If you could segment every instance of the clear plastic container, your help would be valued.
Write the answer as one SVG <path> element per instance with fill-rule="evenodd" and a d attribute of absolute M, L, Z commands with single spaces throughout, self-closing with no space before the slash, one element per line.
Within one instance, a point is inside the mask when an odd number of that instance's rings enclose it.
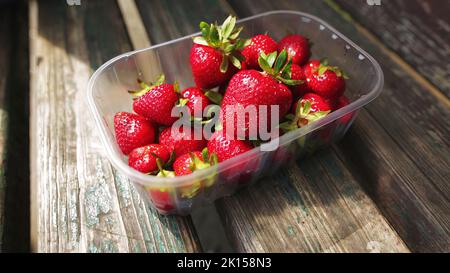
<path fill-rule="evenodd" d="M 274 39 L 279 40 L 288 33 L 299 33 L 309 38 L 313 43 L 313 58 L 327 57 L 331 64 L 339 66 L 349 74 L 346 95 L 351 99 L 351 104 L 334 112 L 314 123 L 282 136 L 277 150 L 270 152 L 264 152 L 257 148 L 208 169 L 197 171 L 191 175 L 173 178 L 162 178 L 143 174 L 129 167 L 127 163 L 127 157 L 122 154 L 115 140 L 113 120 L 115 113 L 122 111 L 132 111 L 132 99 L 127 90 L 137 88 L 136 78 L 150 81 L 163 72 L 169 82 L 177 80 L 182 88 L 194 85 L 189 63 L 189 52 L 192 45 L 192 37 L 198 33 L 144 49 L 123 54 L 109 61 L 97 70 L 90 80 L 87 92 L 87 98 L 109 158 L 114 167 L 132 181 L 145 200 L 154 205 L 160 213 L 185 215 L 190 213 L 194 208 L 212 202 L 218 198 L 233 194 L 238 188 L 257 182 L 260 178 L 276 173 L 280 166 L 300 157 L 308 156 L 316 150 L 341 139 L 351 125 L 360 109 L 378 96 L 382 90 L 384 79 L 379 64 L 367 53 L 321 19 L 305 13 L 290 11 L 272 11 L 241 20 L 237 24 L 246 27 L 241 37 L 249 37 L 253 35 L 268 32 Z"/>

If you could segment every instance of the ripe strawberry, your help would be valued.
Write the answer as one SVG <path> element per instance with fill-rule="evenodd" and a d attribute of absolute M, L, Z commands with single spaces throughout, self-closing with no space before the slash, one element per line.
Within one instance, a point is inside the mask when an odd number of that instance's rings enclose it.
<path fill-rule="evenodd" d="M 208 143 L 208 151 L 212 154 L 216 154 L 218 162 L 222 162 L 240 155 L 253 149 L 253 146 L 249 142 L 235 139 L 235 138 L 229 136 L 223 131 L 216 131 L 211 137 Z M 259 157 L 244 157 L 239 162 L 239 164 L 225 170 L 221 174 L 221 180 L 228 184 L 243 184 L 251 181 L 252 175 L 258 168 L 259 162 Z"/>
<path fill-rule="evenodd" d="M 350 103 L 349 99 L 345 96 L 341 96 L 337 101 L 334 110 L 337 110 L 342 108 L 350 104 Z M 354 115 L 353 111 L 352 113 L 347 114 L 340 118 L 339 121 L 344 124 L 346 124 L 351 121 Z"/>
<path fill-rule="evenodd" d="M 178 130 L 174 130 L 174 136 L 172 133 L 172 128 L 168 127 L 163 130 L 160 134 L 159 139 L 159 143 L 167 147 L 170 152 L 174 152 L 176 158 L 187 153 L 204 149 L 207 145 L 207 141 L 203 137 L 199 140 L 195 140 L 195 132 L 193 128 L 188 132 L 184 132 L 182 127 Z"/>
<path fill-rule="evenodd" d="M 295 34 L 285 36 L 279 43 L 278 46 L 278 50 L 280 53 L 283 49 L 287 50 L 289 57 L 292 58 L 293 64 L 302 65 L 306 63 L 310 57 L 311 54 L 310 49 L 310 45 L 308 39 L 300 35 Z"/>
<path fill-rule="evenodd" d="M 193 39 L 194 45 L 191 49 L 190 56 L 190 63 L 195 83 L 199 88 L 206 89 L 215 87 L 229 80 L 231 76 L 241 68 L 241 62 L 243 58 L 240 52 L 246 44 L 245 40 L 237 39 L 243 27 L 235 29 L 236 18 L 230 15 L 221 26 L 214 24 L 209 24 L 205 22 L 200 22 L 200 27 L 202 35 Z M 230 61 L 233 65 L 228 65 Z"/>
<path fill-rule="evenodd" d="M 318 60 L 312 60 L 308 62 L 308 63 L 303 66 L 304 74 L 306 79 L 312 76 L 313 72 L 317 71 L 320 65 L 320 61 Z"/>
<path fill-rule="evenodd" d="M 227 135 L 222 131 L 216 131 L 211 137 L 207 144 L 208 150 L 211 154 L 215 154 L 218 158 L 218 162 L 222 162 L 229 159 L 251 150 L 253 147 L 249 142 L 235 139 Z"/>
<path fill-rule="evenodd" d="M 271 122 L 271 110 L 273 106 L 278 106 L 280 117 L 285 115 L 288 112 L 292 102 L 292 95 L 290 90 L 285 84 L 291 85 L 301 83 L 290 79 L 290 70 L 291 64 L 287 59 L 287 52 L 283 51 L 278 57 L 276 51 L 268 55 L 262 53 L 259 60 L 261 67 L 265 72 L 261 72 L 254 70 L 247 70 L 239 72 L 231 79 L 222 102 L 222 106 L 221 119 L 224 130 L 229 134 L 233 134 L 237 136 L 239 124 L 243 123 L 246 136 L 255 137 L 252 132 L 250 124 L 251 119 L 248 113 L 236 115 L 236 110 L 231 107 L 241 106 L 245 108 L 249 106 L 255 106 L 257 111 L 256 115 L 257 121 L 256 125 L 267 123 L 267 128 L 271 130 L 270 126 Z M 262 115 L 259 106 L 267 106 L 267 112 Z M 234 132 L 226 128 L 228 122 L 234 125 Z M 243 118 L 242 122 L 238 122 L 238 117 Z M 263 121 L 262 118 L 268 118 Z"/>
<path fill-rule="evenodd" d="M 330 113 L 332 109 L 332 105 L 326 100 L 320 96 L 316 94 L 312 93 L 308 93 L 295 103 L 292 110 L 293 115 L 288 115 L 287 117 L 290 121 L 280 124 L 280 128 L 286 132 L 291 131 L 296 129 L 307 125 L 311 122 L 314 122 L 324 117 Z"/>
<path fill-rule="evenodd" d="M 302 83 L 297 85 L 290 86 L 290 90 L 292 91 L 293 99 L 295 100 L 301 97 L 305 94 L 310 92 L 310 88 L 308 86 L 306 82 L 306 77 L 304 72 L 304 68 L 298 65 L 294 64 L 292 64 L 291 71 L 291 78 L 294 80 L 302 81 Z"/>
<path fill-rule="evenodd" d="M 159 211 L 161 213 L 168 213 L 175 208 L 171 199 L 170 192 L 166 189 L 152 189 L 148 191 L 151 199 L 154 205 Z"/>
<path fill-rule="evenodd" d="M 198 170 L 206 169 L 218 163 L 217 158 L 214 154 L 210 156 L 207 149 L 204 149 L 202 152 L 198 151 L 191 152 L 183 155 L 177 158 L 173 164 L 174 172 L 175 176 L 183 176 L 188 175 Z M 215 181 L 216 177 L 216 173 L 213 171 L 213 175 L 201 180 L 194 179 L 191 184 L 184 185 L 180 189 L 180 195 L 185 198 L 191 198 L 198 194 L 199 190 L 203 187 L 210 187 Z"/>
<path fill-rule="evenodd" d="M 245 62 L 247 66 L 247 69 L 258 69 L 260 68 L 258 64 L 258 59 L 261 53 L 262 52 L 266 54 L 273 53 L 271 52 L 277 51 L 277 44 L 270 36 L 266 35 L 255 35 L 251 40 L 250 44 L 243 49 L 242 54 L 245 58 Z"/>
<path fill-rule="evenodd" d="M 193 116 L 201 118 L 203 113 L 203 110 L 210 104 L 210 100 L 205 95 L 201 89 L 196 87 L 191 87 L 184 89 L 181 93 L 181 97 L 185 106 L 187 106 L 190 111 L 191 116 Z"/>
<path fill-rule="evenodd" d="M 151 144 L 149 145 L 134 149 L 129 155 L 128 162 L 129 166 L 143 173 L 149 174 L 154 172 L 158 170 L 157 159 L 158 158 L 165 164 L 169 160 L 170 156 L 170 152 L 165 146 L 157 144 Z"/>
<path fill-rule="evenodd" d="M 168 213 L 172 210 L 174 209 L 174 204 L 171 198 L 171 195 L 170 188 L 150 188 L 148 191 L 153 203 L 158 210 L 162 213 Z M 157 164 L 160 171 L 157 175 L 159 177 L 166 177 L 171 178 L 175 177 L 175 175 L 173 171 L 168 171 L 163 169 L 163 164 L 161 160 L 157 159 Z"/>
<path fill-rule="evenodd" d="M 191 152 L 183 155 L 177 158 L 173 165 L 174 171 L 176 176 L 182 176 L 190 174 L 198 170 L 209 168 L 217 162 L 210 163 L 210 161 L 207 150 L 204 150 L 204 152 L 196 151 Z"/>
<path fill-rule="evenodd" d="M 177 85 L 173 85 L 164 83 L 164 74 L 156 81 L 155 85 L 147 85 L 146 83 L 140 82 L 143 89 L 139 91 L 129 91 L 135 98 L 133 105 L 133 109 L 136 113 L 149 119 L 152 121 L 161 125 L 170 126 L 179 118 L 171 116 L 172 107 L 175 107 L 178 101 Z"/>
<path fill-rule="evenodd" d="M 311 72 L 307 77 L 307 83 L 311 90 L 316 93 L 325 98 L 330 99 L 334 99 L 338 98 L 343 95 L 346 85 L 344 80 L 348 78 L 344 72 L 337 67 L 329 66 L 327 61 L 325 61 L 320 64 L 318 68 L 310 71 Z"/>
<path fill-rule="evenodd" d="M 154 126 L 150 121 L 143 117 L 139 116 L 135 114 L 124 112 L 120 112 L 115 115 L 114 119 L 114 123 L 116 138 L 119 147 L 124 154 L 127 155 L 134 149 L 145 145 L 153 143 L 155 139 L 155 130 Z"/>

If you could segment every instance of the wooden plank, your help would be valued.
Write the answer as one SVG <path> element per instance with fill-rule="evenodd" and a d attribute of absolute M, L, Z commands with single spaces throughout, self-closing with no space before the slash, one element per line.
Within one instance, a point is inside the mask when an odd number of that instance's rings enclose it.
<path fill-rule="evenodd" d="M 337 252 L 364 252 L 373 251 L 396 252 L 407 252 L 408 250 L 357 183 L 333 151 L 322 154 L 321 158 L 312 160 L 304 166 L 295 166 L 291 169 L 285 170 L 272 181 L 271 185 L 253 187 L 249 190 L 245 190 L 233 197 L 218 202 L 219 211 L 223 218 L 229 235 L 237 251 L 260 252 L 270 251 Z M 219 20 L 234 12 L 218 1 L 201 2 L 199 7 L 188 13 L 182 11 L 188 8 L 187 4 L 174 5 L 174 1 L 137 1 L 141 14 L 147 17 L 144 22 L 153 41 L 161 42 L 197 31 L 197 23 L 208 15 L 210 21 Z M 323 180 L 313 181 L 313 177 L 323 177 Z M 320 171 L 315 169 L 315 164 L 321 165 Z M 158 20 L 156 16 L 161 16 L 164 20 Z M 167 10 L 165 5 L 173 7 Z M 301 175 L 300 168 L 305 173 Z M 309 170 L 304 170 L 306 165 Z M 219 11 L 216 7 L 222 7 Z"/>
<path fill-rule="evenodd" d="M 258 1 L 257 5 L 252 1 L 229 1 L 240 16 L 247 16 L 274 9 L 292 9 L 310 13 L 321 17 L 365 49 L 380 62 L 385 74 L 385 88 L 381 96 L 367 107 L 367 111 L 362 111 L 356 122 L 354 130 L 344 139 L 344 143 L 335 147 L 339 156 L 350 170 L 352 174 L 370 195 L 384 215 L 412 251 L 422 252 L 429 251 L 448 251 L 450 247 L 450 205 L 448 197 L 450 192 L 448 184 L 450 176 L 449 110 L 444 102 L 437 99 L 428 88 L 391 58 L 390 54 L 368 39 L 367 31 L 359 31 L 363 28 L 350 23 L 348 18 L 344 18 L 327 4 L 321 1 L 309 2 L 282 0 L 274 4 L 269 1 Z M 237 209 L 230 205 L 225 208 L 230 212 Z M 245 231 L 245 225 L 240 228 Z"/>
<path fill-rule="evenodd" d="M 32 250 L 39 252 L 195 252 L 201 250 L 189 217 L 163 217 L 142 201 L 128 179 L 112 168 L 98 139 L 98 135 L 84 97 L 86 85 L 92 72 L 104 62 L 114 56 L 132 49 L 119 9 L 115 2 L 105 0 L 84 2 L 79 6 L 68 6 L 62 1 L 32 1 L 30 3 L 30 15 L 31 129 L 31 135 L 32 235 Z"/>
<path fill-rule="evenodd" d="M 7 148 L 8 124 L 8 114 L 6 108 L 6 103 L 5 98 L 6 96 L 8 79 L 10 75 L 9 70 L 10 70 L 11 42 L 5 42 L 0 48 L 0 252 L 2 252 L 3 244 L 4 219 L 6 183 L 5 173 Z M 11 28 L 12 30 L 12 12 L 10 8 L 5 8 L 0 11 L 0 40 L 3 41 L 10 41 L 12 37 Z"/>
<path fill-rule="evenodd" d="M 364 1 L 335 0 L 341 7 L 341 9 L 346 11 L 356 20 L 378 37 L 382 43 L 394 51 L 404 60 L 438 88 L 446 95 L 447 99 L 450 98 L 450 83 L 448 79 L 450 76 L 450 69 L 448 65 L 448 60 L 450 60 L 450 19 L 448 15 L 448 9 L 443 8 L 443 2 L 439 0 L 424 1 L 414 0 L 397 0 L 385 1 L 379 6 L 370 6 Z"/>

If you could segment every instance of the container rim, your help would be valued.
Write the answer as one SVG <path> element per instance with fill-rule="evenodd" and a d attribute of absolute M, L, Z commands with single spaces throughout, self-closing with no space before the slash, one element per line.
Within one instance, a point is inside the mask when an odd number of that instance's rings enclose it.
<path fill-rule="evenodd" d="M 258 153 L 268 153 L 260 150 L 259 146 L 247 152 L 218 164 L 216 168 L 210 168 L 197 171 L 189 175 L 172 178 L 159 177 L 146 175 L 135 170 L 130 167 L 121 159 L 121 155 L 110 144 L 108 136 L 109 132 L 104 123 L 94 100 L 93 89 L 97 79 L 103 71 L 119 60 L 124 58 L 128 58 L 136 54 L 178 42 L 199 35 L 200 31 L 196 33 L 175 39 L 146 48 L 132 51 L 116 56 L 105 63 L 95 71 L 88 82 L 87 95 L 87 99 L 89 107 L 93 115 L 109 159 L 113 166 L 134 182 L 147 187 L 177 187 L 192 183 L 193 180 L 208 176 L 218 168 L 222 171 L 232 168 L 243 161 L 247 161 L 254 158 Z M 315 21 L 319 23 L 343 40 L 371 62 L 376 72 L 376 82 L 371 91 L 344 107 L 331 113 L 324 118 L 314 123 L 283 135 L 279 139 L 279 147 L 291 142 L 296 139 L 316 130 L 366 105 L 377 97 L 381 93 L 384 83 L 384 75 L 378 62 L 369 54 L 340 32 L 323 20 L 313 15 L 304 12 L 285 10 L 276 10 L 265 12 L 238 20 L 237 23 L 241 23 L 261 17 L 276 14 L 295 14 Z"/>

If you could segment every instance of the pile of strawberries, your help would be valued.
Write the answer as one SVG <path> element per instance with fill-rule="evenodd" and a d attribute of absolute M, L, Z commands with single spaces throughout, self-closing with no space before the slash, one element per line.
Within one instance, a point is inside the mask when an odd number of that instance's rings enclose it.
<path fill-rule="evenodd" d="M 176 82 L 172 84 L 165 83 L 164 76 L 149 84 L 139 81 L 142 89 L 137 91 L 129 91 L 134 98 L 133 107 L 134 113 L 121 112 L 116 114 L 114 120 L 117 143 L 124 154 L 128 156 L 129 166 L 145 174 L 167 177 L 184 176 L 201 169 L 205 169 L 250 150 L 254 147 L 254 142 L 234 138 L 236 132 L 228 130 L 225 125 L 227 120 L 237 118 L 226 111 L 228 105 L 257 106 L 266 105 L 269 112 L 271 107 L 278 106 L 281 119 L 279 126 L 281 133 L 297 129 L 322 118 L 331 112 L 347 105 L 349 101 L 344 95 L 347 75 L 337 67 L 329 65 L 327 61 L 310 60 L 311 52 L 309 39 L 297 34 L 287 35 L 278 43 L 266 34 L 257 35 L 248 40 L 239 38 L 242 29 L 235 26 L 236 18 L 229 16 L 221 26 L 200 22 L 201 36 L 194 37 L 190 55 L 190 64 L 196 86 L 181 90 Z M 191 113 L 201 113 L 209 104 L 216 104 L 221 106 L 220 120 L 222 125 L 209 140 L 204 139 L 198 140 L 194 138 L 194 130 L 173 132 L 170 126 L 179 118 L 171 116 L 172 107 L 187 107 Z M 193 122 L 206 120 L 201 116 L 191 116 Z M 244 127 L 250 126 L 247 119 Z"/>

